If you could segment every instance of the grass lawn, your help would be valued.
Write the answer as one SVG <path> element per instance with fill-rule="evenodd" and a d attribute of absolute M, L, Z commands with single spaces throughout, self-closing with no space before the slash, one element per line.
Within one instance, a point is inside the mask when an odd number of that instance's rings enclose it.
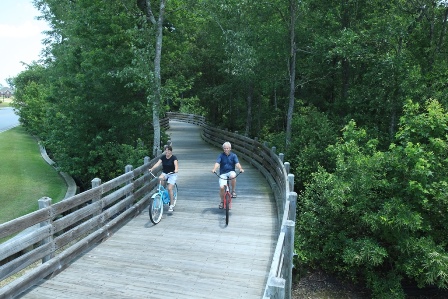
<path fill-rule="evenodd" d="M 40 154 L 39 147 L 36 140 L 31 136 L 20 126 L 18 126 L 0 134 L 0 224 L 34 211 L 38 209 L 38 199 L 46 196 L 52 198 L 52 203 L 58 202 L 64 198 L 67 188 L 65 181 L 56 171 L 53 167 L 46 163 Z"/>
<path fill-rule="evenodd" d="M 6 98 L 0 97 L 0 108 L 5 107 L 7 107 L 12 106 L 10 104 L 13 99 L 11 98 Z"/>

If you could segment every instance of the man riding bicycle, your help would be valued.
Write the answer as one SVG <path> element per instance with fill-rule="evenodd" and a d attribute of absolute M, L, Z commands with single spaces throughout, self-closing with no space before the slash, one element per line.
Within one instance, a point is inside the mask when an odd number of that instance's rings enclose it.
<path fill-rule="evenodd" d="M 237 197 L 236 190 L 236 176 L 235 167 L 237 167 L 240 172 L 244 172 L 242 167 L 236 154 L 231 151 L 231 146 L 230 142 L 226 142 L 222 145 L 223 151 L 218 157 L 212 170 L 214 174 L 219 166 L 220 170 L 220 176 L 219 180 L 220 192 L 220 197 L 221 201 L 219 207 L 221 209 L 223 208 L 223 204 L 225 191 L 225 187 L 227 184 L 227 178 L 231 178 L 231 193 L 233 198 Z"/>

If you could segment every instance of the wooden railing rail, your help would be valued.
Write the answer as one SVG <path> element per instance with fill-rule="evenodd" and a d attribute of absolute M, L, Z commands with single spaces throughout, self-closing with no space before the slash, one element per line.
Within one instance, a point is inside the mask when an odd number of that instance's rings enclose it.
<path fill-rule="evenodd" d="M 0 224 L 0 238 L 5 240 L 0 245 L 0 282 L 14 275 L 18 276 L 0 289 L 0 298 L 13 298 L 25 291 L 42 279 L 62 271 L 67 265 L 83 252 L 109 236 L 123 225 L 142 211 L 148 205 L 151 192 L 157 185 L 157 180 L 150 177 L 148 170 L 158 161 L 159 156 L 153 159 L 145 158 L 143 165 L 135 169 L 130 165 L 126 166 L 124 174 L 102 184 L 99 178 L 92 180 L 92 189 L 86 191 L 51 205 L 51 198 L 46 197 L 39 199 L 39 210 L 4 223 Z M 28 268 L 25 274 L 19 276 L 18 271 Z M 156 171 L 161 170 L 160 165 Z"/>
<path fill-rule="evenodd" d="M 278 239 L 265 289 L 263 295 L 263 299 L 291 298 L 292 274 L 292 266 L 294 250 L 294 239 L 296 215 L 296 211 L 297 193 L 294 192 L 294 175 L 289 173 L 290 168 L 288 162 L 283 162 L 284 154 L 275 154 L 275 148 L 269 149 L 266 145 L 245 136 L 209 126 L 206 122 L 205 117 L 191 114 L 176 113 L 170 112 L 166 114 L 170 120 L 175 120 L 190 123 L 203 127 L 202 137 L 205 141 L 220 148 L 225 141 L 229 141 L 232 145 L 232 149 L 260 171 L 265 177 L 273 191 L 276 202 L 279 225 L 279 234 Z"/>

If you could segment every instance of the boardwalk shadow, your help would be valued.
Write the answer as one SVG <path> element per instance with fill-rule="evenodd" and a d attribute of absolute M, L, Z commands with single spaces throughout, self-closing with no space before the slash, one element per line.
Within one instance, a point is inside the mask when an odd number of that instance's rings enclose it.
<path fill-rule="evenodd" d="M 151 228 L 155 226 L 156 225 L 152 223 L 151 220 L 149 220 L 147 221 L 149 222 L 145 223 L 144 227 L 147 228 Z"/>
<path fill-rule="evenodd" d="M 144 225 L 145 228 L 151 228 L 155 226 L 156 226 L 156 224 L 153 224 L 151 220 L 149 218 L 149 211 L 150 210 L 146 209 L 142 211 L 142 214 L 147 216 L 148 218 L 148 220 Z M 164 210 L 162 218 L 158 224 L 157 225 L 158 225 L 165 220 L 164 219 L 174 216 L 174 213 L 170 212 L 169 213 L 165 207 Z"/>
<path fill-rule="evenodd" d="M 201 214 L 203 215 L 208 214 L 216 215 L 218 220 L 219 226 L 219 227 L 224 228 L 228 227 L 227 226 L 225 222 L 225 211 L 216 207 L 217 208 L 207 208 L 203 209 Z"/>

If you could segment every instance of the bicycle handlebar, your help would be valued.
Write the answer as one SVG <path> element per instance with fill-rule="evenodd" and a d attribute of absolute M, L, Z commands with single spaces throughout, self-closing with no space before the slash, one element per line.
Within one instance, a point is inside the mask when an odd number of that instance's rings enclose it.
<path fill-rule="evenodd" d="M 150 169 L 149 172 L 155 179 L 156 177 Z M 176 173 L 174 172 L 171 172 L 167 173 L 167 175 Z"/>
<path fill-rule="evenodd" d="M 226 179 L 231 180 L 236 179 L 236 177 L 240 175 L 242 173 L 244 172 L 238 172 L 236 176 L 233 178 L 228 177 L 226 178 L 222 178 L 220 174 L 219 175 L 216 171 L 212 172 L 221 179 Z"/>

